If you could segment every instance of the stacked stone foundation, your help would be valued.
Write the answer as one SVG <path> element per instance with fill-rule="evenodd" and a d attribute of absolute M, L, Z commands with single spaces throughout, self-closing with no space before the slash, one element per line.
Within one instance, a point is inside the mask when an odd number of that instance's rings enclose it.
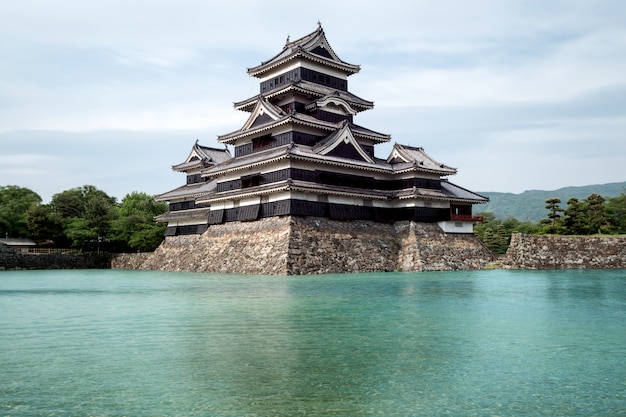
<path fill-rule="evenodd" d="M 293 275 L 340 273 L 477 269 L 494 260 L 493 256 L 473 234 L 446 234 L 434 223 L 399 222 L 391 224 L 366 221 L 340 221 L 323 218 L 287 216 L 269 218 L 251 222 L 233 222 L 209 227 L 202 235 L 177 236 L 167 237 L 158 249 L 137 268 L 142 269 L 242 274 Z M 124 267 L 123 262 L 114 262 L 112 267 Z"/>
<path fill-rule="evenodd" d="M 501 261 L 502 267 L 512 269 L 617 269 L 626 268 L 626 236 L 570 236 L 513 234 L 510 245 L 505 257 Z"/>

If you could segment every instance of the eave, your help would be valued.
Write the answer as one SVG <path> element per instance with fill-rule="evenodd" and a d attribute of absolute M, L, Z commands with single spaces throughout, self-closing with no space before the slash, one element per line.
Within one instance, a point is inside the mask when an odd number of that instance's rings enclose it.
<path fill-rule="evenodd" d="M 196 198 L 203 195 L 210 193 L 216 188 L 216 182 L 214 181 L 202 182 L 204 183 L 188 184 L 184 185 L 164 193 L 155 196 L 155 201 L 172 201 L 179 200 L 183 201 Z"/>
<path fill-rule="evenodd" d="M 250 76 L 261 77 L 265 74 L 274 70 L 282 66 L 288 65 L 292 61 L 298 59 L 308 60 L 315 63 L 330 67 L 345 73 L 348 76 L 360 72 L 360 66 L 331 60 L 308 52 L 300 48 L 298 48 L 288 55 L 273 61 L 271 60 L 256 67 L 250 68 L 247 71 Z"/>
<path fill-rule="evenodd" d="M 262 133 L 284 125 L 295 124 L 314 128 L 327 131 L 333 131 L 337 129 L 337 124 L 328 122 L 320 121 L 312 117 L 308 120 L 303 119 L 302 116 L 296 116 L 297 112 L 290 115 L 286 115 L 279 119 L 251 129 L 240 130 L 217 137 L 220 143 L 233 144 L 239 139 L 257 135 Z"/>
<path fill-rule="evenodd" d="M 164 213 L 164 214 L 154 217 L 154 220 L 158 222 L 166 222 L 174 220 L 191 219 L 196 218 L 201 219 L 203 218 L 207 218 L 211 208 L 206 207 L 204 208 L 182 210 Z"/>
<path fill-rule="evenodd" d="M 295 180 L 286 180 L 278 182 L 247 189 L 241 189 L 214 194 L 198 200 L 198 202 L 211 204 L 219 202 L 230 201 L 234 199 L 241 199 L 265 195 L 282 191 L 312 193 L 316 194 L 378 200 L 389 200 L 389 192 L 370 190 L 360 192 L 356 189 L 347 187 L 331 186 Z"/>
<path fill-rule="evenodd" d="M 357 108 L 359 112 L 374 109 L 374 102 L 360 98 L 354 94 L 347 91 L 339 90 L 317 84 L 304 80 L 299 80 L 272 90 L 263 94 L 259 94 L 248 99 L 233 103 L 233 107 L 237 110 L 249 112 L 253 111 L 258 100 L 264 99 L 269 100 L 275 97 L 292 92 L 315 97 L 317 99 L 336 93 L 339 94 L 339 97 L 349 103 L 352 107 Z"/>

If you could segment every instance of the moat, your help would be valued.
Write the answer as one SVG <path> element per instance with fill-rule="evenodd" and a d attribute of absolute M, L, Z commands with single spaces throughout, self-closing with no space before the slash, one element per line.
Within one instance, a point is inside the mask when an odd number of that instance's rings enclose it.
<path fill-rule="evenodd" d="M 623 364 L 626 342 L 626 270 L 511 271 L 507 270 L 295 276 L 258 276 L 118 270 L 0 271 L 0 360 L 0 407 L 3 415 L 59 415 L 313 416 L 502 415 L 622 415 L 626 413 L 626 373 Z"/>

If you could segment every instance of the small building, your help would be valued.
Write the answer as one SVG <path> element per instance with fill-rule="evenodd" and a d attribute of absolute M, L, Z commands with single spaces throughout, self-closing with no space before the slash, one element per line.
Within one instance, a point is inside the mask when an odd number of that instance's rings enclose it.
<path fill-rule="evenodd" d="M 2 245 L 20 252 L 23 253 L 27 253 L 31 252 L 37 248 L 37 244 L 30 239 L 26 238 L 0 238 L 0 245 Z"/>
<path fill-rule="evenodd" d="M 201 146 L 196 142 L 185 161 L 172 167 L 174 171 L 186 173 L 186 185 L 157 196 L 157 200 L 169 202 L 169 212 L 156 219 L 167 223 L 166 236 L 204 233 L 211 226 L 235 221 L 248 222 L 275 216 L 294 216 L 317 217 L 346 221 L 361 220 L 388 223 L 403 221 L 435 223 L 446 233 L 473 233 L 473 222 L 480 220 L 472 214 L 472 205 L 486 203 L 489 199 L 448 181 L 458 170 L 430 157 L 422 147 L 395 144 L 387 158 L 378 158 L 375 153 L 375 146 L 391 141 L 391 136 L 359 125 L 355 120 L 360 112 L 374 109 L 374 102 L 359 97 L 349 91 L 349 77 L 360 72 L 360 66 L 342 61 L 328 42 L 322 26 L 318 25 L 316 30 L 294 41 L 287 40 L 281 51 L 259 65 L 248 69 L 248 74 L 259 79 L 259 93 L 234 105 L 234 109 L 249 113 L 247 120 L 240 129 L 218 136 L 218 143 L 234 148 L 234 156 L 227 150 Z"/>

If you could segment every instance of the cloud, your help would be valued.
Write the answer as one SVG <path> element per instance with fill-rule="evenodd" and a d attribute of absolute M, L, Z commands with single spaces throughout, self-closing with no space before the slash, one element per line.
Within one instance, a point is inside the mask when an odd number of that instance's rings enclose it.
<path fill-rule="evenodd" d="M 240 128 L 248 114 L 232 110 L 232 103 L 258 94 L 258 80 L 248 76 L 245 70 L 278 53 L 289 34 L 292 40 L 313 30 L 319 18 L 335 51 L 344 60 L 361 65 L 362 71 L 349 79 L 351 92 L 376 103 L 376 108 L 355 117 L 358 124 L 389 134 L 398 142 L 425 147 L 434 158 L 459 168 L 458 183 L 469 188 L 511 191 L 557 184 L 571 185 L 624 180 L 625 174 L 617 160 L 624 155 L 623 137 L 626 102 L 626 6 L 619 1 L 538 0 L 414 1 L 329 1 L 283 5 L 237 0 L 220 3 L 192 0 L 174 2 L 163 0 L 63 0 L 54 4 L 40 0 L 0 1 L 0 145 L 2 149 L 0 168 L 3 181 L 24 181 L 47 194 L 91 182 L 121 198 L 126 191 L 141 190 L 157 194 L 174 187 L 181 179 L 169 171 L 170 165 L 182 161 L 197 136 L 205 145 L 216 146 L 215 136 Z M 11 162 L 19 154 L 33 175 Z M 586 168 L 573 174 L 565 170 L 584 161 Z M 381 145 L 376 154 L 387 156 L 390 145 Z"/>

